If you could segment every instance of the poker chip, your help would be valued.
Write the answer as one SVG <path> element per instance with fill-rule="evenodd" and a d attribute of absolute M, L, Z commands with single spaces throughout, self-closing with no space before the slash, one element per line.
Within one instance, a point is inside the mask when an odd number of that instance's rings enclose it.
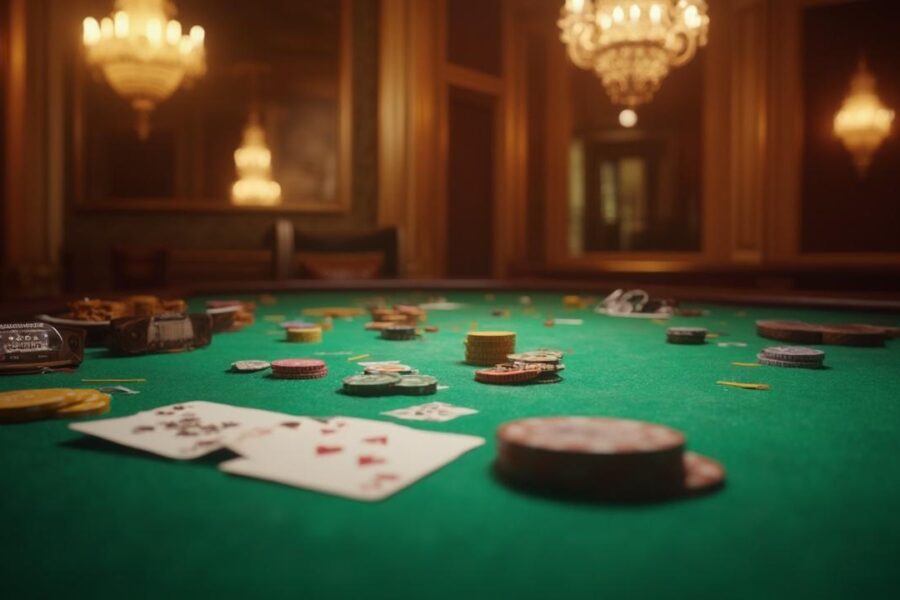
<path fill-rule="evenodd" d="M 370 374 L 354 375 L 344 378 L 343 383 L 343 391 L 347 394 L 361 396 L 378 396 L 392 394 L 396 385 L 401 380 L 401 376 L 395 374 L 383 373 L 378 374 Z"/>
<path fill-rule="evenodd" d="M 530 352 L 515 353 L 507 355 L 507 359 L 514 362 L 548 364 L 557 364 L 561 360 L 563 355 L 561 352 L 549 351 L 528 351 Z"/>
<path fill-rule="evenodd" d="M 381 338 L 386 340 L 397 341 L 405 341 L 416 340 L 417 334 L 415 327 L 406 325 L 393 325 L 393 326 L 385 328 L 381 330 Z"/>
<path fill-rule="evenodd" d="M 17 423 L 55 417 L 59 411 L 84 403 L 94 403 L 100 401 L 110 402 L 110 396 L 93 389 L 50 388 L 46 389 L 19 390 L 0 393 L 0 423 Z M 67 416 L 89 416 L 84 414 L 79 415 L 74 412 Z M 65 417 L 65 413 L 59 416 Z"/>
<path fill-rule="evenodd" d="M 822 338 L 822 343 L 830 345 L 835 345 L 861 347 L 880 347 L 885 345 L 885 329 L 866 325 L 828 325 L 820 327 Z"/>
<path fill-rule="evenodd" d="M 465 343 L 466 350 L 465 363 L 480 366 L 490 366 L 505 362 L 507 355 L 515 352 L 516 336 L 515 332 L 505 331 L 473 331 L 468 334 Z"/>
<path fill-rule="evenodd" d="M 259 360 L 240 360 L 232 363 L 231 368 L 233 372 L 245 373 L 256 372 L 270 368 L 270 362 Z"/>
<path fill-rule="evenodd" d="M 795 368 L 818 369 L 823 367 L 822 362 L 804 361 L 780 360 L 772 358 L 761 352 L 757 356 L 758 363 L 763 365 L 790 368 Z"/>
<path fill-rule="evenodd" d="M 317 327 L 318 325 L 309 322 L 296 320 L 292 320 L 290 321 L 286 321 L 279 323 L 279 326 L 285 330 L 290 329 L 311 329 Z"/>
<path fill-rule="evenodd" d="M 312 326 L 314 327 L 294 328 L 287 329 L 287 341 L 294 343 L 317 343 L 322 341 L 322 329 L 318 326 Z"/>
<path fill-rule="evenodd" d="M 818 327 L 804 322 L 796 321 L 768 320 L 760 320 L 756 321 L 757 333 L 760 337 L 799 344 L 818 344 L 822 343 L 822 330 Z"/>
<path fill-rule="evenodd" d="M 55 410 L 52 415 L 55 418 L 80 418 L 92 416 L 98 416 L 109 412 L 111 405 L 111 396 L 94 390 L 86 390 L 92 393 L 85 396 L 83 400 L 80 402 L 62 407 Z"/>
<path fill-rule="evenodd" d="M 390 364 L 383 364 L 367 365 L 363 371 L 367 374 L 377 374 L 384 373 L 402 375 L 414 374 L 416 371 L 411 367 L 407 365 L 396 363 Z"/>
<path fill-rule="evenodd" d="M 550 417 L 525 419 L 502 424 L 497 432 L 497 454 L 495 470 L 502 480 L 515 486 L 613 501 L 652 501 L 698 494 L 715 489 L 724 483 L 725 472 L 719 463 L 691 452 L 685 452 L 686 439 L 683 433 L 665 426 L 646 422 L 597 417 Z"/>
<path fill-rule="evenodd" d="M 770 359 L 782 361 L 812 363 L 821 364 L 825 358 L 825 352 L 820 350 L 801 346 L 781 346 L 765 348 L 761 354 Z"/>
<path fill-rule="evenodd" d="M 395 385 L 395 390 L 400 394 L 416 396 L 436 394 L 437 390 L 438 380 L 433 376 L 413 374 L 401 376 L 400 380 Z"/>
<path fill-rule="evenodd" d="M 685 327 L 671 327 L 666 330 L 667 342 L 672 344 L 695 345 L 704 344 L 707 336 L 707 331 L 705 328 Z"/>
<path fill-rule="evenodd" d="M 284 359 L 271 362 L 272 376 L 279 379 L 317 379 L 325 377 L 328 373 L 328 369 L 325 362 L 317 359 Z"/>
<path fill-rule="evenodd" d="M 535 379 L 540 375 L 540 371 L 536 369 L 527 369 L 509 368 L 502 366 L 498 366 L 490 369 L 482 369 L 475 372 L 475 380 L 481 383 L 497 385 L 512 385 L 524 383 Z"/>
<path fill-rule="evenodd" d="M 386 329 L 395 326 L 395 323 L 390 322 L 386 321 L 372 321 L 364 325 L 364 329 L 369 330 L 374 330 L 378 331 Z"/>
<path fill-rule="evenodd" d="M 318 307 L 316 308 L 308 308 L 303 310 L 302 314 L 306 316 L 342 318 L 351 318 L 362 315 L 366 312 L 363 309 L 355 307 Z"/>

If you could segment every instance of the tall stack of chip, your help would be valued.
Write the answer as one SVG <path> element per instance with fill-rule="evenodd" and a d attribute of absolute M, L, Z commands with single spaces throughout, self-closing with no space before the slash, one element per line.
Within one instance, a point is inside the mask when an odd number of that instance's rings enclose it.
<path fill-rule="evenodd" d="M 495 469 L 501 478 L 514 485 L 605 500 L 651 501 L 697 494 L 719 488 L 725 480 L 725 470 L 716 461 L 685 450 L 686 438 L 681 432 L 664 426 L 646 422 L 606 418 L 576 417 L 526 418 L 504 424 L 497 430 L 498 452 Z"/>
<path fill-rule="evenodd" d="M 516 333 L 508 331 L 474 331 L 467 334 L 466 347 L 466 355 L 465 362 L 472 365 L 485 366 L 496 365 L 506 362 L 508 354 L 515 353 Z"/>
<path fill-rule="evenodd" d="M 287 341 L 295 343 L 317 343 L 322 341 L 322 331 L 321 327 L 315 325 L 307 327 L 294 327 L 287 329 Z"/>

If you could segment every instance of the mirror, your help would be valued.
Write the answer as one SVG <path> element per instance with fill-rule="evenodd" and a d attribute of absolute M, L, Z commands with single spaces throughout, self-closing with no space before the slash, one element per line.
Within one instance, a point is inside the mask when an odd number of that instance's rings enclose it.
<path fill-rule="evenodd" d="M 134 110 L 101 79 L 93 76 L 83 59 L 76 64 L 74 93 L 76 196 L 78 208 L 112 210 L 150 209 L 173 210 L 255 210 L 341 212 L 349 209 L 351 139 L 351 1 L 278 0 L 232 3 L 225 10 L 219 0 L 176 0 L 178 20 L 188 26 L 198 23 L 206 29 L 207 73 L 189 89 L 181 89 L 152 112 L 148 139 L 142 140 L 136 135 Z M 281 185 L 281 204 L 273 207 L 235 207 L 231 201 L 231 188 L 237 177 L 234 154 L 241 142 L 252 108 L 256 106 L 271 154 L 272 178 Z M 111 12 L 112 0 L 91 0 L 78 3 L 82 15 L 105 16 Z"/>

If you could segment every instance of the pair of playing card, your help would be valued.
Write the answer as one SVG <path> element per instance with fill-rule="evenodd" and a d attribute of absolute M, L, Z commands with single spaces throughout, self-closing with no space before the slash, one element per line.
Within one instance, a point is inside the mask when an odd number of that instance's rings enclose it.
<path fill-rule="evenodd" d="M 390 423 L 346 417 L 319 419 L 198 401 L 163 407 L 128 417 L 70 424 L 71 429 L 131 447 L 176 459 L 193 459 L 223 448 L 228 448 L 242 456 L 219 465 L 222 471 L 366 501 L 384 499 L 484 443 L 480 437 L 422 431 Z"/>

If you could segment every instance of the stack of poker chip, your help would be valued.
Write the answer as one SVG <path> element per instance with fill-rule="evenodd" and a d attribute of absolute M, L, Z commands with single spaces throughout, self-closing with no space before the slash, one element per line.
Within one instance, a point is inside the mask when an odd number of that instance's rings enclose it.
<path fill-rule="evenodd" d="M 366 366 L 364 374 L 349 376 L 343 380 L 343 390 L 346 394 L 358 396 L 369 396 L 408 395 L 415 396 L 430 395 L 437 392 L 438 380 L 433 376 L 418 374 L 416 370 L 406 365 L 389 363 Z"/>
<path fill-rule="evenodd" d="M 796 368 L 818 369 L 823 367 L 825 356 L 825 352 L 820 350 L 806 347 L 796 346 L 786 346 L 782 347 L 773 347 L 765 348 L 762 352 L 757 355 L 758 362 L 764 365 L 781 367 Z"/>
<path fill-rule="evenodd" d="M 497 431 L 498 451 L 494 470 L 506 482 L 516 487 L 590 498 L 596 500 L 645 502 L 696 495 L 716 489 L 724 483 L 725 471 L 718 462 L 685 450 L 686 439 L 683 433 L 664 426 L 645 422 L 607 418 L 575 417 L 528 418 L 505 423 Z"/>
<path fill-rule="evenodd" d="M 405 325 L 400 325 L 392 324 L 392 325 L 381 330 L 381 338 L 386 340 L 397 341 L 406 341 L 415 340 L 417 337 L 417 332 L 415 326 Z"/>
<path fill-rule="evenodd" d="M 302 327 L 296 325 L 286 329 L 286 338 L 288 342 L 297 343 L 317 343 L 322 341 L 322 327 L 311 324 Z"/>
<path fill-rule="evenodd" d="M 562 352 L 547 350 L 540 350 L 520 353 L 509 354 L 505 363 L 498 364 L 491 368 L 475 371 L 475 380 L 481 383 L 500 385 L 510 385 L 540 383 L 559 383 L 563 379 L 557 374 L 565 368 L 561 361 L 563 356 Z"/>
<path fill-rule="evenodd" d="M 381 306 L 376 306 L 370 307 L 370 313 L 372 320 L 364 326 L 368 330 L 382 330 L 396 325 L 416 327 L 419 323 L 424 322 L 427 318 L 427 312 L 419 306 L 398 304 L 392 308 Z"/>
<path fill-rule="evenodd" d="M 700 345 L 705 343 L 707 332 L 706 328 L 692 327 L 669 327 L 666 333 L 668 343 L 686 345 Z"/>
<path fill-rule="evenodd" d="M 487 366 L 497 365 L 506 362 L 508 355 L 515 352 L 516 336 L 515 332 L 505 331 L 477 331 L 468 333 L 465 343 L 466 349 L 465 362 L 472 365 Z"/>
<path fill-rule="evenodd" d="M 304 380 L 325 378 L 328 373 L 328 368 L 324 361 L 316 359 L 284 359 L 271 362 L 272 376 L 281 379 L 300 379 Z"/>
<path fill-rule="evenodd" d="M 74 418 L 101 415 L 110 410 L 111 396 L 94 389 L 50 388 L 12 391 L 0 393 L 0 423 L 14 423 L 54 418 Z"/>
<path fill-rule="evenodd" d="M 887 339 L 900 337 L 900 328 L 893 327 L 861 324 L 836 324 L 820 325 L 797 321 L 761 320 L 756 322 L 757 332 L 759 336 L 770 339 L 797 344 L 819 344 L 861 347 L 879 347 L 884 346 Z"/>

